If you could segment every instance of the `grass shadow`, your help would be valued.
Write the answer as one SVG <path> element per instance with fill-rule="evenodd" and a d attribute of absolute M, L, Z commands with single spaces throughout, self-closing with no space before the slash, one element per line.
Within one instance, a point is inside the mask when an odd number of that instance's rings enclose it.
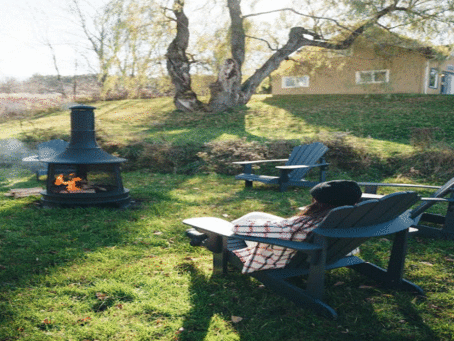
<path fill-rule="evenodd" d="M 411 294 L 382 289 L 358 274 L 341 272 L 327 275 L 325 300 L 339 312 L 339 318 L 334 321 L 314 313 L 312 310 L 298 307 L 279 296 L 248 276 L 232 273 L 225 276 L 214 275 L 208 278 L 192 261 L 180 265 L 180 270 L 190 273 L 191 283 L 189 288 L 192 308 L 185 316 L 182 330 L 177 339 L 184 341 L 208 339 L 215 328 L 222 335 L 223 328 L 233 330 L 240 340 L 299 340 L 303 339 L 316 340 L 363 340 L 368 339 L 380 341 L 393 340 L 439 340 L 436 334 L 425 322 L 419 311 L 414 306 L 415 297 Z M 392 317 L 384 316 L 375 304 L 384 300 L 396 306 L 396 313 Z M 294 285 L 306 285 L 299 279 L 295 279 Z M 371 289 L 366 290 L 358 287 L 365 284 Z M 349 283 L 335 284 L 348 279 Z M 393 320 L 398 315 L 401 319 Z M 407 328 L 400 328 L 405 323 Z M 241 319 L 235 321 L 236 316 Z M 332 331 L 327 334 L 326 330 Z"/>

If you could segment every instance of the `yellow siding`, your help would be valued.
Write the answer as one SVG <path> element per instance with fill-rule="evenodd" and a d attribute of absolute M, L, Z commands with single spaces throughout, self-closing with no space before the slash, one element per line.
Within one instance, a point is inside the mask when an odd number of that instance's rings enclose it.
<path fill-rule="evenodd" d="M 440 93 L 440 83 L 437 89 L 428 89 L 427 85 L 428 79 L 428 71 L 434 62 L 430 62 L 421 54 L 400 48 L 386 49 L 380 49 L 378 53 L 372 47 L 362 46 L 359 48 L 355 47 L 355 52 L 353 56 L 333 59 L 331 67 L 320 68 L 310 73 L 309 87 L 287 88 L 282 88 L 282 76 L 273 76 L 272 87 L 272 93 L 276 95 L 321 94 L 356 94 L 379 93 Z M 376 84 L 356 84 L 356 71 L 384 70 L 389 70 L 389 82 Z M 453 60 L 449 62 L 443 64 L 454 64 Z M 305 76 L 301 74 L 291 76 Z M 441 65 L 440 70 L 446 65 Z"/>

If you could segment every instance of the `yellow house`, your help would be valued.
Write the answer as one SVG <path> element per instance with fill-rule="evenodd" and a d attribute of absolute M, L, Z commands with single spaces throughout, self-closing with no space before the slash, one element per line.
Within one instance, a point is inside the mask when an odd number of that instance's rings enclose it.
<path fill-rule="evenodd" d="M 335 52 L 320 48 L 306 48 L 289 61 L 285 61 L 272 77 L 272 95 L 326 94 L 362 94 L 385 93 L 454 94 L 454 58 L 447 53 L 442 54 L 415 42 L 408 44 L 410 40 L 406 40 L 408 47 L 397 47 L 387 43 L 358 38 L 349 50 Z"/>

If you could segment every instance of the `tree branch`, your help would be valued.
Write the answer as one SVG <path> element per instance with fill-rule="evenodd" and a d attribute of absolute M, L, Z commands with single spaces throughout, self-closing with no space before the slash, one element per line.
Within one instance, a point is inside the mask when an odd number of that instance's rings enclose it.
<path fill-rule="evenodd" d="M 269 49 L 276 52 L 277 48 L 273 48 L 270 43 L 266 40 L 262 38 L 255 37 L 247 35 L 244 36 L 250 39 L 253 39 L 261 41 L 266 43 L 267 44 Z"/>
<path fill-rule="evenodd" d="M 257 87 L 268 75 L 279 67 L 280 63 L 303 46 L 313 46 L 336 50 L 341 50 L 350 47 L 359 35 L 360 36 L 366 28 L 374 24 L 382 17 L 394 11 L 407 10 L 402 7 L 397 7 L 393 5 L 385 8 L 380 11 L 373 17 L 368 20 L 354 30 L 353 31 L 349 29 L 350 33 L 349 36 L 339 43 L 331 43 L 326 41 L 314 40 L 310 40 L 304 37 L 305 34 L 311 34 L 308 30 L 302 27 L 293 27 L 290 31 L 287 43 L 273 54 L 246 82 L 244 82 L 241 88 L 243 95 L 244 101 L 248 101 Z"/>

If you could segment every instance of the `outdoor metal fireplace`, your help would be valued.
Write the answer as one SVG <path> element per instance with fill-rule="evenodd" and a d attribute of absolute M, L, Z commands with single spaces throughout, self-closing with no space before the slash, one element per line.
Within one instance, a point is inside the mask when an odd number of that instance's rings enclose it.
<path fill-rule="evenodd" d="M 89 206 L 112 206 L 123 207 L 130 203 L 129 190 L 123 187 L 121 175 L 120 166 L 126 159 L 116 157 L 102 150 L 98 145 L 95 138 L 94 115 L 94 107 L 83 105 L 71 106 L 71 139 L 69 145 L 62 153 L 43 161 L 48 163 L 48 172 L 46 190 L 41 193 L 44 206 L 56 207 Z"/>

